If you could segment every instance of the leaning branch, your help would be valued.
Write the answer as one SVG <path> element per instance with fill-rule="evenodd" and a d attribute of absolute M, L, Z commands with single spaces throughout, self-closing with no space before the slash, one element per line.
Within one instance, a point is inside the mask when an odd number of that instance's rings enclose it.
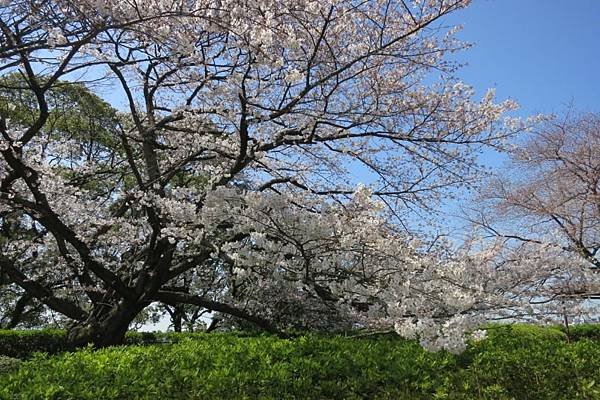
<path fill-rule="evenodd" d="M 190 304 L 206 308 L 206 309 L 226 314 L 243 319 L 252 323 L 258 327 L 268 332 L 275 334 L 280 337 L 285 338 L 289 336 L 281 331 L 267 320 L 258 316 L 253 315 L 242 309 L 223 303 L 215 301 L 198 296 L 184 293 L 168 291 L 158 291 L 154 296 L 153 300 L 159 301 L 169 305 L 174 305 L 181 303 Z"/>

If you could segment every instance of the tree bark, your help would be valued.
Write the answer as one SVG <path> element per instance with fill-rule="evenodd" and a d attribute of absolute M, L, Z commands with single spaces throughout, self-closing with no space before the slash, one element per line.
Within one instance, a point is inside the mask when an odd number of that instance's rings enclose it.
<path fill-rule="evenodd" d="M 100 318 L 89 320 L 84 323 L 73 326 L 68 333 L 68 340 L 70 344 L 76 347 L 84 346 L 91 344 L 96 348 L 120 345 L 124 344 L 125 339 L 125 335 L 131 323 L 135 318 L 147 305 L 135 303 L 121 302 Z"/>

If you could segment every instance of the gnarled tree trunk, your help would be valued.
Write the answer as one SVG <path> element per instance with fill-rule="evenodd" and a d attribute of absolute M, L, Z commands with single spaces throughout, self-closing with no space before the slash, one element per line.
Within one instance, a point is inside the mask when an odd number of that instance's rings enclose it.
<path fill-rule="evenodd" d="M 97 348 L 119 345 L 124 343 L 126 333 L 131 323 L 135 318 L 148 304 L 132 303 L 122 301 L 98 318 L 92 319 L 76 325 L 69 329 L 68 336 L 68 341 L 73 345 L 78 347 L 90 344 Z"/>

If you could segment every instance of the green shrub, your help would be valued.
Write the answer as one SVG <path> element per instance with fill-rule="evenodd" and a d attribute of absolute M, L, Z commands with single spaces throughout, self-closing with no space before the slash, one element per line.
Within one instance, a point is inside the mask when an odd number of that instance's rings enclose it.
<path fill-rule="evenodd" d="M 486 327 L 487 335 L 487 340 L 484 342 L 489 345 L 508 347 L 517 345 L 524 346 L 541 342 L 567 342 L 567 335 L 558 327 L 552 326 L 548 327 L 544 327 L 536 325 L 522 324 L 494 324 Z"/>
<path fill-rule="evenodd" d="M 454 365 L 453 357 L 446 353 L 431 354 L 424 351 L 417 344 L 400 340 L 364 341 L 338 338 L 303 337 L 293 340 L 283 340 L 271 337 L 242 338 L 223 334 L 211 334 L 183 340 L 171 345 L 118 347 L 94 351 L 90 348 L 73 353 L 66 353 L 53 357 L 38 355 L 24 364 L 18 371 L 0 380 L 0 397 L 8 399 L 33 398 L 116 399 L 331 399 L 428 399 L 435 395 L 436 383 L 442 381 Z"/>
<path fill-rule="evenodd" d="M 568 333 L 569 339 L 572 341 L 576 341 L 584 339 L 588 339 L 598 341 L 600 341 L 600 324 L 580 324 L 569 326 Z M 564 326 L 560 328 L 566 333 L 568 332 Z"/>
<path fill-rule="evenodd" d="M 569 343 L 566 334 L 558 327 L 543 327 L 521 324 L 513 325 L 493 325 L 488 328 L 488 339 L 471 345 L 467 351 L 459 356 L 459 364 L 463 367 L 454 373 L 452 381 L 445 388 L 446 393 L 454 393 L 455 398 L 539 400 L 537 399 L 600 399 L 600 383 L 598 379 L 600 368 L 600 343 L 586 340 Z"/>
<path fill-rule="evenodd" d="M 10 372 L 14 371 L 18 368 L 22 361 L 16 358 L 9 357 L 5 356 L 0 356 L 0 375 Z"/>
<path fill-rule="evenodd" d="M 45 352 L 51 354 L 67 351 L 72 351 L 75 347 L 68 345 L 66 332 L 62 330 L 45 329 L 47 330 L 31 330 L 27 331 L 17 330 L 0 330 L 0 355 L 21 359 L 30 357 L 35 352 Z"/>
<path fill-rule="evenodd" d="M 89 348 L 53 356 L 38 354 L 8 374 L 0 374 L 0 399 L 318 399 L 486 399 L 519 400 L 600 399 L 600 342 L 584 339 L 569 342 L 559 328 L 542 328 L 522 325 L 502 326 L 488 326 L 488 339 L 470 344 L 467 351 L 457 357 L 446 352 L 427 353 L 415 342 L 389 336 L 346 338 L 337 336 L 309 335 L 287 340 L 269 336 L 246 336 L 242 334 L 128 334 L 128 340 L 140 344 L 97 350 Z M 169 342 L 158 345 L 145 345 L 155 339 Z"/>
<path fill-rule="evenodd" d="M 51 355 L 67 351 L 75 351 L 76 347 L 68 343 L 66 331 L 62 330 L 47 329 L 45 330 L 30 330 L 26 331 L 18 330 L 0 330 L 0 355 L 22 359 L 28 358 L 37 352 L 43 352 Z M 144 344 L 173 343 L 180 341 L 182 338 L 193 337 L 198 334 L 192 333 L 138 332 L 127 332 L 124 344 L 140 345 Z"/>

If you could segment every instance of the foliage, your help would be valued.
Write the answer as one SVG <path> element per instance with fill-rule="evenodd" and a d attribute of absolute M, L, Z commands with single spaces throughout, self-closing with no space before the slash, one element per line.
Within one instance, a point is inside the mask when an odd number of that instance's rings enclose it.
<path fill-rule="evenodd" d="M 556 328 L 536 328 L 519 326 L 490 329 L 490 338 L 475 344 L 462 356 L 469 363 L 454 375 L 452 387 L 456 393 L 470 393 L 473 398 L 496 399 L 600 399 L 600 386 L 598 380 L 598 369 L 600 365 L 600 343 L 587 340 L 568 343 L 564 334 Z"/>
<path fill-rule="evenodd" d="M 2 355 L 0 355 L 0 375 L 17 370 L 20 365 L 22 361 L 21 360 L 17 358 L 9 357 Z"/>
<path fill-rule="evenodd" d="M 55 140 L 61 137 L 77 138 L 87 149 L 87 154 L 91 157 L 94 152 L 99 150 L 97 144 L 113 148 L 116 144 L 115 132 L 119 122 L 116 110 L 82 83 L 65 81 L 60 80 L 47 91 L 49 113 L 47 121 L 42 133 Z M 14 123 L 24 126 L 29 126 L 35 122 L 39 112 L 34 92 L 29 88 L 27 80 L 20 73 L 11 73 L 0 77 L 0 115 Z M 40 84 L 47 82 L 48 78 L 44 76 L 39 76 Z"/>
<path fill-rule="evenodd" d="M 0 378 L 0 398 L 5 399 L 57 399 L 66 398 L 89 399 L 289 399 L 503 399 L 599 399 L 600 393 L 597 377 L 600 366 L 600 343 L 588 340 L 568 343 L 560 329 L 525 326 L 489 326 L 487 339 L 471 344 L 466 352 L 460 355 L 452 355 L 446 352 L 428 353 L 415 342 L 388 335 L 357 338 L 335 336 L 307 335 L 294 339 L 280 339 L 270 336 L 247 337 L 231 334 L 174 335 L 181 340 L 174 344 L 116 347 L 95 351 L 90 348 L 53 357 L 41 354 L 24 363 L 18 371 Z"/>
<path fill-rule="evenodd" d="M 45 396 L 49 398 L 108 399 L 128 398 L 132 399 L 175 398 L 205 399 L 210 398 L 349 398 L 399 398 L 421 391 L 430 394 L 435 382 L 441 379 L 446 363 L 453 362 L 449 355 L 425 353 L 417 344 L 400 341 L 355 341 L 339 338 L 320 339 L 316 337 L 304 337 L 291 341 L 271 337 L 239 338 L 224 334 L 212 334 L 197 340 L 185 340 L 175 345 L 142 347 L 136 346 L 108 349 L 95 352 L 89 349 L 52 358 L 38 356 L 5 381 L 4 396 L 8 396 L 26 380 L 31 391 L 23 390 L 22 396 Z"/>
<path fill-rule="evenodd" d="M 55 329 L 45 329 L 41 330 L 0 330 L 0 356 L 5 356 L 23 359 L 30 358 L 34 353 L 39 352 L 45 353 L 51 355 L 67 351 L 74 351 L 78 348 L 68 340 L 67 331 Z M 124 343 L 128 345 L 138 345 L 172 343 L 177 343 L 184 339 L 204 337 L 198 333 L 156 332 L 137 332 L 131 331 L 126 334 Z M 244 337 L 247 333 L 240 332 L 230 333 L 231 336 Z"/>
<path fill-rule="evenodd" d="M 75 350 L 75 347 L 67 343 L 67 336 L 64 330 L 45 329 L 43 330 L 0 330 L 0 355 L 5 356 L 23 359 L 28 357 L 35 352 L 43 352 L 51 354 L 71 350 Z"/>
<path fill-rule="evenodd" d="M 579 324 L 575 325 L 571 325 L 568 330 L 563 328 L 564 332 L 568 335 L 569 339 L 575 341 L 586 339 L 594 341 L 600 341 L 600 324 Z"/>

